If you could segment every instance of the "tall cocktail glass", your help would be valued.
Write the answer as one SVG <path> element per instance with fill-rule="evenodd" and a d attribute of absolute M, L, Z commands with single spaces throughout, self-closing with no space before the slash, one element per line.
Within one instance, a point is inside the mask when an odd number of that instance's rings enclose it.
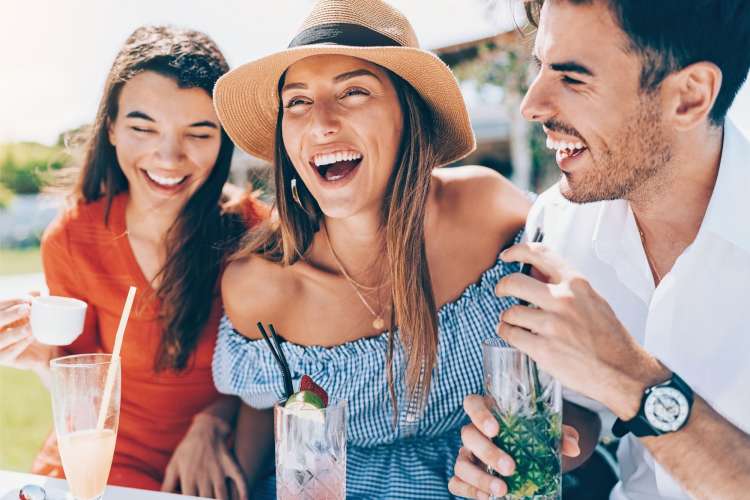
<path fill-rule="evenodd" d="M 275 405 L 275 438 L 276 482 L 277 500 L 346 500 L 346 429 L 347 407 L 346 401 L 337 401 L 322 409 L 290 409 L 279 405 Z"/>
<path fill-rule="evenodd" d="M 561 498 L 561 464 L 560 449 L 562 429 L 562 391 L 558 381 L 537 368 L 536 363 L 524 353 L 512 347 L 508 347 L 499 339 L 488 339 L 482 343 L 485 396 L 487 403 L 498 422 L 500 430 L 494 441 L 497 446 L 513 457 L 516 463 L 514 475 L 502 478 L 508 486 L 508 494 L 503 498 L 507 500 L 556 500 Z M 492 468 L 488 466 L 488 473 L 498 475 Z"/>
<path fill-rule="evenodd" d="M 92 500 L 102 498 L 106 485 L 112 462 L 117 432 L 120 408 L 120 392 L 121 380 L 119 362 L 115 368 L 111 396 L 107 404 L 103 428 L 98 428 L 98 419 L 108 373 L 112 360 L 111 354 L 84 354 L 57 358 L 50 361 L 52 376 L 51 388 L 54 422 L 62 464 L 71 494 L 75 500 Z"/>

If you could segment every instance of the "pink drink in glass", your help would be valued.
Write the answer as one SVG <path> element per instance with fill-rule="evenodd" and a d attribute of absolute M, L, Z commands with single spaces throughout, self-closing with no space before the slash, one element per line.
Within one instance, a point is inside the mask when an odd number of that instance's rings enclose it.
<path fill-rule="evenodd" d="M 294 410 L 277 405 L 275 409 L 276 468 L 276 482 L 277 500 L 346 500 L 346 401 L 339 401 L 322 409 Z"/>

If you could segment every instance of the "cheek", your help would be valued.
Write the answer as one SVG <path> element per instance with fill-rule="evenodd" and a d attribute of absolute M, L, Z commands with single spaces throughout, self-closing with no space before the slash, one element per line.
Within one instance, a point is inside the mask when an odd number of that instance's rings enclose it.
<path fill-rule="evenodd" d="M 373 126 L 370 131 L 373 137 L 376 137 L 380 143 L 380 149 L 383 156 L 382 160 L 387 161 L 389 172 L 394 166 L 401 142 L 403 131 L 403 126 L 400 112 L 397 110 L 392 113 L 384 113 L 372 120 Z"/>
<path fill-rule="evenodd" d="M 148 154 L 149 148 L 145 145 L 143 141 L 137 139 L 128 134 L 122 134 L 117 137 L 117 145 L 115 149 L 116 156 L 119 164 L 126 176 L 135 169 L 139 160 Z"/>
<path fill-rule="evenodd" d="M 221 144 L 220 139 L 216 138 L 215 140 L 208 141 L 204 144 L 199 143 L 192 146 L 190 156 L 191 162 L 198 170 L 197 175 L 204 177 L 208 176 L 216 163 L 220 150 Z"/>
<path fill-rule="evenodd" d="M 301 147 L 301 139 L 302 135 L 300 131 L 300 125 L 289 119 L 285 119 L 282 123 L 282 139 L 287 154 L 295 167 L 299 171 L 304 171 L 304 159 L 300 157 Z"/>

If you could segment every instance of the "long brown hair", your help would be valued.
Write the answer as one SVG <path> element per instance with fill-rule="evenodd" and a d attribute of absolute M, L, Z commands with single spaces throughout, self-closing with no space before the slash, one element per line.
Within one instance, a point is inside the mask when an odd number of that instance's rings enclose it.
<path fill-rule="evenodd" d="M 386 361 L 389 387 L 394 408 L 396 404 L 392 371 L 394 323 L 398 323 L 402 344 L 407 354 L 406 381 L 408 396 L 421 405 L 429 391 L 433 369 L 436 361 L 438 344 L 437 312 L 426 253 L 424 234 L 424 221 L 432 170 L 439 163 L 432 147 L 433 123 L 432 113 L 422 98 L 410 84 L 385 68 L 380 68 L 387 73 L 395 88 L 403 114 L 403 133 L 394 170 L 389 180 L 382 206 L 382 221 L 388 265 L 391 277 L 392 314 L 394 318 L 389 335 L 389 347 Z M 278 218 L 249 233 L 241 249 L 233 259 L 257 254 L 268 260 L 286 265 L 294 264 L 307 252 L 320 225 L 322 213 L 316 201 L 298 177 L 297 187 L 302 207 L 293 201 L 290 183 L 297 173 L 284 147 L 282 132 L 283 108 L 280 102 L 276 130 L 274 172 Z M 278 86 L 283 86 L 283 75 Z"/>
<path fill-rule="evenodd" d="M 219 203 L 222 189 L 227 179 L 234 145 L 222 129 L 220 150 L 215 165 L 207 179 L 185 204 L 166 236 L 166 261 L 156 276 L 160 283 L 155 293 L 160 305 L 160 316 L 164 329 L 154 364 L 156 371 L 168 369 L 178 371 L 186 368 L 188 360 L 209 317 L 217 289 L 217 281 L 224 257 L 234 241 L 238 239 L 244 226 L 238 216 L 221 213 Z M 206 35 L 196 31 L 161 26 L 137 28 L 128 38 L 116 57 L 107 78 L 94 125 L 90 129 L 84 146 L 82 168 L 72 195 L 75 199 L 87 203 L 106 197 L 105 222 L 107 225 L 113 197 L 129 188 L 108 135 L 108 127 L 117 118 L 119 97 L 124 84 L 142 71 L 152 71 L 175 80 L 180 88 L 202 88 L 210 96 L 216 80 L 230 69 L 217 45 Z"/>

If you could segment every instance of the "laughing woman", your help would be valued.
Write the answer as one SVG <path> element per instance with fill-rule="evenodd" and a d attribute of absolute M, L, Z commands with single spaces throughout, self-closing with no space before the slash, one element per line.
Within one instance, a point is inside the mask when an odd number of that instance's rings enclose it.
<path fill-rule="evenodd" d="M 320 0 L 287 50 L 241 66 L 218 80 L 214 99 L 224 128 L 240 147 L 255 155 L 274 161 L 278 216 L 262 229 L 253 232 L 227 269 L 221 282 L 226 315 L 221 325 L 214 361 L 214 380 L 221 392 L 240 395 L 246 403 L 238 428 L 237 455 L 262 499 L 273 497 L 273 475 L 267 472 L 268 461 L 270 408 L 283 392 L 282 376 L 256 328 L 256 322 L 273 323 L 285 341 L 281 346 L 296 380 L 307 373 L 335 399 L 348 399 L 347 498 L 430 499 L 451 498 L 447 488 L 465 419 L 461 404 L 465 395 L 481 389 L 481 340 L 494 337 L 498 314 L 513 302 L 496 298 L 493 287 L 501 277 L 519 268 L 498 260 L 499 250 L 519 239 L 529 205 L 527 197 L 499 175 L 483 167 L 436 168 L 459 160 L 474 150 L 474 138 L 458 85 L 450 70 L 434 55 L 419 49 L 414 32 L 402 14 L 380 0 Z"/>
<path fill-rule="evenodd" d="M 112 351 L 117 323 L 129 285 L 139 288 L 122 347 L 122 404 L 117 442 L 109 483 L 133 487 L 173 490 L 200 496 L 226 498 L 226 477 L 234 479 L 244 494 L 244 482 L 225 442 L 238 408 L 238 399 L 219 395 L 212 384 L 210 367 L 221 310 L 217 283 L 225 255 L 246 228 L 262 218 L 262 206 L 248 196 L 238 206 L 238 213 L 221 213 L 220 196 L 228 175 L 233 145 L 220 126 L 210 95 L 215 81 L 229 69 L 214 41 L 199 32 L 161 27 L 144 27 L 133 32 L 117 56 L 108 77 L 95 124 L 91 129 L 72 204 L 45 232 L 41 246 L 45 277 L 51 294 L 76 297 L 89 303 L 83 335 L 61 352 L 35 342 L 25 321 L 27 306 L 22 301 L 0 304 L 14 308 L 16 326 L 0 333 L 0 363 L 34 369 L 44 376 L 50 358 L 56 355 Z M 61 476 L 63 472 L 52 436 L 33 468 L 38 473 Z"/>

